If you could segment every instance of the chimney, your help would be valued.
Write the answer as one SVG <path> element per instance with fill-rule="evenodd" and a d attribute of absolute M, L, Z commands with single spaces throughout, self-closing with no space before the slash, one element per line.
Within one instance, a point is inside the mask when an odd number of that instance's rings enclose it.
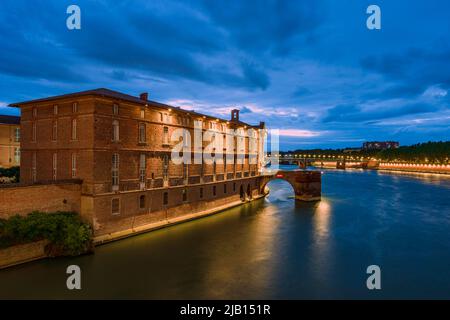
<path fill-rule="evenodd" d="M 148 99 L 148 93 L 146 92 L 142 93 L 141 93 L 139 97 L 140 97 L 141 100 L 147 101 Z"/>
<path fill-rule="evenodd" d="M 239 111 L 238 109 L 235 109 L 231 110 L 231 121 L 239 121 Z"/>

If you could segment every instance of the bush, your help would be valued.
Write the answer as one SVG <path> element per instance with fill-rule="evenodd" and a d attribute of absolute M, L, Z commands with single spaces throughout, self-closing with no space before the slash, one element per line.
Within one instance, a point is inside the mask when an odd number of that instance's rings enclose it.
<path fill-rule="evenodd" d="M 16 182 L 16 183 L 20 181 L 20 167 L 18 166 L 14 166 L 16 167 L 4 168 L 0 168 L 0 177 L 5 178 L 9 178 L 11 182 Z"/>
<path fill-rule="evenodd" d="M 0 247 L 5 247 L 17 244 L 26 243 L 45 239 L 49 240 L 50 244 L 46 249 L 48 254 L 52 256 L 63 255 L 77 255 L 88 252 L 92 249 L 92 231 L 89 225 L 82 222 L 78 214 L 71 212 L 58 212 L 52 213 L 32 212 L 25 217 L 17 215 L 5 220 L 0 221 Z"/>

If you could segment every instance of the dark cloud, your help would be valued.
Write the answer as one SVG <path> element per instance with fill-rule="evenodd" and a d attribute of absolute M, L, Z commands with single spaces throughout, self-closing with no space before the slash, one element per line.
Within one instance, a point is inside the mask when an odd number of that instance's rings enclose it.
<path fill-rule="evenodd" d="M 396 107 L 387 107 L 374 110 L 363 110 L 360 106 L 350 105 L 338 105 L 327 110 L 326 116 L 321 120 L 325 123 L 332 122 L 364 122 L 368 124 L 372 121 L 393 118 L 417 114 L 440 111 L 442 107 L 431 104 L 423 103 L 411 103 Z"/>

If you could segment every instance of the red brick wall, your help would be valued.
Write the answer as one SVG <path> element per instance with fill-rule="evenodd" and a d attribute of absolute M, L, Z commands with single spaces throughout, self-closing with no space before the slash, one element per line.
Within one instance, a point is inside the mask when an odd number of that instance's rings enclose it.
<path fill-rule="evenodd" d="M 36 211 L 50 212 L 59 211 L 71 211 L 80 212 L 81 183 L 61 183 L 59 184 L 40 185 L 5 187 L 0 187 L 0 218 L 5 219 L 17 214 L 22 215 L 26 215 L 31 212 Z"/>

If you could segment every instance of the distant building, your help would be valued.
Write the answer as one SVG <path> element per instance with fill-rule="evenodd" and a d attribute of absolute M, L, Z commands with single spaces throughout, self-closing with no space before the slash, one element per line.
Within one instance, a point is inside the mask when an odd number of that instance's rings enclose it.
<path fill-rule="evenodd" d="M 363 149 L 366 150 L 378 150 L 395 149 L 399 147 L 399 142 L 389 141 L 380 142 L 378 141 L 375 141 L 371 142 L 367 142 L 363 143 Z"/>
<path fill-rule="evenodd" d="M 345 148 L 343 151 L 343 153 L 347 153 L 360 152 L 361 150 L 361 148 Z"/>
<path fill-rule="evenodd" d="M 20 164 L 20 117 L 4 115 L 0 115 L 0 167 L 4 167 L 19 166 Z"/>

